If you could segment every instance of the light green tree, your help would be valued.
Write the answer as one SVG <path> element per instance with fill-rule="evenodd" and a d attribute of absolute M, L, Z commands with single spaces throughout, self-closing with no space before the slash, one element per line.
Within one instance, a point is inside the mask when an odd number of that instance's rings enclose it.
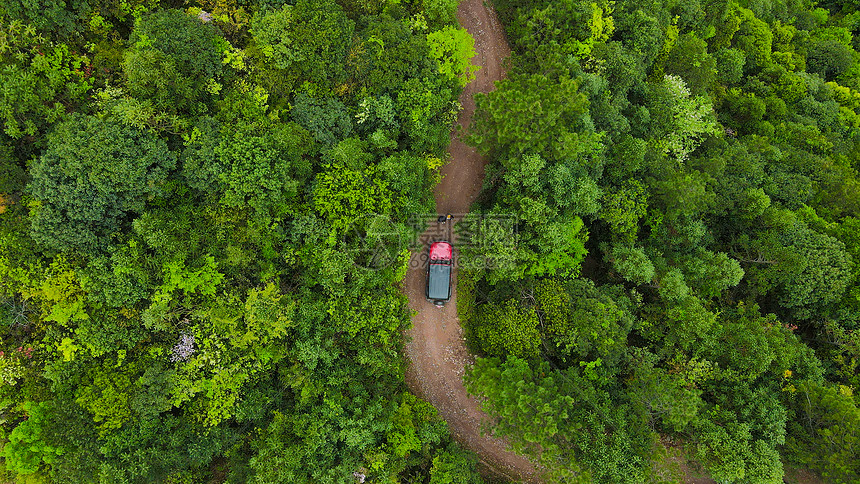
<path fill-rule="evenodd" d="M 677 76 L 667 74 L 655 88 L 654 95 L 661 97 L 657 104 L 668 109 L 652 110 L 652 116 L 656 117 L 659 122 L 661 134 L 658 142 L 664 153 L 671 154 L 679 163 L 684 163 L 692 152 L 696 149 L 706 136 L 715 134 L 717 128 L 713 108 L 708 98 L 701 96 L 692 96 L 684 80 Z"/>
<path fill-rule="evenodd" d="M 613 246 L 609 255 L 609 258 L 614 268 L 625 280 L 638 284 L 646 284 L 652 281 L 655 275 L 655 270 L 653 264 L 641 248 L 618 246 Z"/>
<path fill-rule="evenodd" d="M 510 355 L 523 358 L 528 358 L 538 356 L 541 342 L 541 336 L 538 330 L 538 318 L 533 308 L 523 308 L 517 301 L 512 299 L 500 304 L 490 304 L 482 306 L 475 317 L 473 332 L 476 338 L 487 353 L 491 355 Z"/>
<path fill-rule="evenodd" d="M 52 402 L 25 402 L 24 409 L 29 417 L 14 428 L 1 452 L 8 468 L 20 474 L 33 474 L 42 468 L 44 464 L 50 464 L 65 453 L 64 448 L 44 441 L 47 426 L 51 425 L 52 409 Z"/>
<path fill-rule="evenodd" d="M 451 80 L 456 82 L 462 87 L 474 80 L 476 71 L 481 67 L 474 65 L 470 62 L 475 55 L 474 44 L 474 39 L 466 29 L 447 26 L 442 29 L 428 34 L 427 39 L 430 57 L 439 63 L 439 72 Z"/>
<path fill-rule="evenodd" d="M 483 153 L 492 153 L 503 159 L 518 157 L 525 153 L 532 153 L 549 155 L 554 147 L 564 139 L 564 134 L 575 130 L 587 108 L 588 102 L 584 94 L 579 92 L 580 80 L 565 77 L 555 80 L 541 74 L 513 74 L 509 78 L 499 82 L 496 89 L 490 93 L 476 95 L 476 111 L 468 139 Z"/>

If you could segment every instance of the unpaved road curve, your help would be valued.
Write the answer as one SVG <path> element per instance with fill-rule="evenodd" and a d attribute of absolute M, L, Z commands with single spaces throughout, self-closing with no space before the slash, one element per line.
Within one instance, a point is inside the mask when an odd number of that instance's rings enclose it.
<path fill-rule="evenodd" d="M 473 451 L 494 471 L 514 479 L 537 483 L 534 468 L 527 459 L 507 451 L 505 441 L 481 434 L 481 425 L 490 419 L 480 408 L 478 401 L 467 394 L 462 379 L 465 366 L 473 361 L 466 348 L 456 310 L 456 285 L 449 304 L 440 309 L 424 299 L 426 281 L 425 248 L 413 253 L 405 283 L 405 290 L 413 316 L 413 327 L 408 331 L 405 349 L 410 364 L 405 378 L 411 390 L 431 403 L 447 422 L 455 439 L 463 446 Z M 459 6 L 458 19 L 475 39 L 476 56 L 472 62 L 481 66 L 474 81 L 466 87 L 460 98 L 463 108 L 457 123 L 464 129 L 468 127 L 475 109 L 474 93 L 492 91 L 495 81 L 506 75 L 501 62 L 511 54 L 495 12 L 480 0 L 462 0 Z M 449 149 L 451 160 L 442 170 L 443 180 L 435 189 L 437 213 L 465 214 L 481 188 L 486 160 L 473 149 L 453 136 Z M 450 237 L 450 224 L 432 225 L 421 239 L 425 241 Z M 453 276 L 455 285 L 457 271 Z"/>

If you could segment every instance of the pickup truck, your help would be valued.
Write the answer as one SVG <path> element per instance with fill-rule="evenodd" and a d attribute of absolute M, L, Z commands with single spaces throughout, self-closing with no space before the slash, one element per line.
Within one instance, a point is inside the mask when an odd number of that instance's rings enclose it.
<path fill-rule="evenodd" d="M 442 306 L 450 299 L 451 293 L 451 275 L 453 263 L 453 249 L 451 244 L 446 241 L 436 241 L 431 244 L 429 250 L 429 255 L 426 294 L 427 299 L 431 301 L 437 306 Z"/>

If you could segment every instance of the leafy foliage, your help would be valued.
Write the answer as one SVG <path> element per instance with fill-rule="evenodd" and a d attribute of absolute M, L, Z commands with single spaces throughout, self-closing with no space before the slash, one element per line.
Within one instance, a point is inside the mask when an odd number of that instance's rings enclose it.
<path fill-rule="evenodd" d="M 411 214 L 429 212 L 463 88 L 475 75 L 473 38 L 455 23 L 456 0 L 324 0 L 233 2 L 205 0 L 182 12 L 148 0 L 114 2 L 0 0 L 0 393 L 3 479 L 18 482 L 353 482 L 479 483 L 474 456 L 456 446 L 432 407 L 404 390 L 401 345 L 410 310 L 398 288 L 408 266 Z M 658 440 L 683 441 L 688 455 L 720 482 L 780 482 L 785 464 L 808 466 L 833 482 L 857 482 L 857 416 L 860 234 L 858 15 L 856 2 L 689 2 L 496 0 L 513 51 L 507 76 L 492 93 L 476 95 L 474 120 L 463 137 L 489 158 L 482 194 L 457 228 L 460 244 L 458 310 L 471 346 L 480 353 L 467 379 L 496 421 L 492 429 L 545 469 L 548 482 L 648 482 Z"/>
<path fill-rule="evenodd" d="M 540 343 L 540 335 L 537 329 L 538 319 L 533 309 L 519 308 L 515 300 L 509 300 L 504 305 L 486 307 L 483 312 L 477 314 L 474 329 L 475 335 L 482 343 L 484 350 L 490 355 L 510 355 L 522 358 L 537 356 Z"/>
<path fill-rule="evenodd" d="M 252 23 L 251 32 L 264 59 L 293 79 L 304 79 L 329 86 L 334 82 L 341 81 L 344 73 L 343 63 L 352 35 L 354 24 L 346 15 L 338 4 L 331 0 L 320 1 L 300 0 L 294 5 L 285 5 L 279 9 L 257 14 Z"/>
<path fill-rule="evenodd" d="M 858 443 L 856 432 L 858 418 L 860 414 L 849 388 L 844 386 L 828 387 L 810 382 L 804 382 L 795 389 L 791 406 L 796 418 L 791 425 L 792 432 L 787 442 L 787 447 L 792 457 L 821 472 L 823 476 L 834 482 L 849 482 L 857 478 L 860 473 L 854 456 Z"/>
<path fill-rule="evenodd" d="M 133 46 L 125 52 L 123 66 L 129 93 L 136 98 L 150 102 L 159 110 L 180 111 L 204 95 L 206 82 L 219 76 L 221 69 L 220 57 L 216 42 L 219 32 L 212 26 L 179 10 L 160 10 L 138 19 L 129 40 Z"/>
<path fill-rule="evenodd" d="M 593 399 L 589 418 L 569 419 L 607 426 L 626 411 L 646 427 L 645 433 L 686 442 L 687 453 L 720 482 L 781 482 L 784 461 L 812 467 L 836 483 L 854 480 L 852 435 L 829 419 L 834 415 L 849 423 L 857 378 L 856 210 L 857 95 L 856 5 L 810 5 L 720 1 L 685 5 L 624 2 L 498 0 L 496 4 L 513 48 L 509 74 L 492 93 L 476 96 L 477 109 L 467 140 L 490 158 L 483 192 L 475 204 L 485 216 L 515 219 L 512 231 L 484 230 L 486 246 L 462 250 L 462 265 L 470 270 L 460 289 L 465 298 L 460 314 L 471 346 L 496 359 L 478 360 L 472 374 L 472 389 L 486 396 L 486 408 L 499 420 L 492 428 L 509 437 L 514 447 L 545 464 L 551 478 L 568 482 L 618 482 L 651 468 L 645 447 L 610 447 L 624 454 L 632 467 L 624 478 L 604 471 L 608 458 L 594 461 L 573 440 L 558 444 L 559 428 L 529 413 L 542 408 L 572 415 L 560 400 L 539 400 L 564 384 L 586 382 L 605 389 L 612 415 Z M 503 347 L 505 331 L 489 332 L 488 315 L 505 322 L 510 308 L 537 315 L 540 353 L 517 353 Z M 576 233 L 558 229 L 572 222 L 582 224 Z M 561 248 L 584 234 L 578 250 Z M 576 386 L 574 407 L 588 393 Z M 547 456 L 564 454 L 566 461 L 547 461 Z M 559 478 L 560 467 L 575 473 Z M 541 381 L 544 394 L 530 384 Z"/>
<path fill-rule="evenodd" d="M 440 2 L 311 1 L 240 4 L 210 1 L 178 11 L 151 1 L 92 3 L 1 1 L 0 7 L 0 387 L 3 479 L 18 482 L 351 482 L 360 478 L 382 482 L 481 483 L 474 456 L 456 445 L 431 405 L 405 391 L 401 333 L 409 321 L 405 298 L 397 289 L 409 261 L 407 218 L 428 211 L 459 103 L 460 77 L 470 73 L 471 37 L 453 26 L 456 3 Z M 428 27 L 440 34 L 430 50 Z"/>
<path fill-rule="evenodd" d="M 122 125 L 113 120 L 82 116 L 76 116 L 56 127 L 48 141 L 48 148 L 32 169 L 31 193 L 36 200 L 31 232 L 35 240 L 48 248 L 60 251 L 76 250 L 92 252 L 105 247 L 106 239 L 121 229 L 126 216 L 144 211 L 146 199 L 164 194 L 164 183 L 168 173 L 174 166 L 176 158 L 168 151 L 165 142 L 153 136 Z"/>
<path fill-rule="evenodd" d="M 647 434 L 641 431 L 640 424 L 628 416 L 626 408 L 611 408 L 601 396 L 600 390 L 574 368 L 565 373 L 551 371 L 545 361 L 534 371 L 525 361 L 512 357 L 503 362 L 495 358 L 477 360 L 467 379 L 469 391 L 487 395 L 485 407 L 490 413 L 502 417 L 495 432 L 512 439 L 512 448 L 534 458 L 547 467 L 549 475 L 553 478 L 570 482 L 586 482 L 591 478 L 603 481 L 635 482 L 643 480 L 638 460 L 630 460 L 621 456 L 650 445 Z"/>
<path fill-rule="evenodd" d="M 451 80 L 456 80 L 461 86 L 465 86 L 475 78 L 475 72 L 480 68 L 471 64 L 471 58 L 475 56 L 474 40 L 466 29 L 455 29 L 449 26 L 441 30 L 428 34 L 427 39 L 431 57 L 439 63 L 439 72 Z"/>
<path fill-rule="evenodd" d="M 35 404 L 27 401 L 22 408 L 28 414 L 28 418 L 22 424 L 17 426 L 8 436 L 9 442 L 3 447 L 3 453 L 8 468 L 20 474 L 32 474 L 41 469 L 43 465 L 52 463 L 65 452 L 63 447 L 50 444 L 44 441 L 45 426 L 49 425 L 51 417 L 50 404 L 46 403 Z"/>

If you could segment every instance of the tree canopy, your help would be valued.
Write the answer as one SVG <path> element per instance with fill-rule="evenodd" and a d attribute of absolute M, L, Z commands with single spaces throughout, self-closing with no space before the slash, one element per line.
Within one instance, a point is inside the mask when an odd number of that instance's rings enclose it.
<path fill-rule="evenodd" d="M 494 0 L 512 50 L 506 75 L 492 92 L 475 95 L 473 124 L 452 130 L 477 69 L 474 33 L 457 25 L 457 0 L 140 1 L 0 0 L 0 481 L 24 483 L 263 483 L 286 482 L 480 484 L 479 459 L 459 446 L 433 406 L 406 390 L 403 334 L 412 316 L 401 287 L 418 230 L 414 216 L 434 211 L 434 192 L 452 135 L 465 140 L 487 159 L 481 194 L 457 224 L 457 312 L 475 362 L 465 372 L 466 385 L 492 417 L 487 429 L 539 466 L 548 482 L 617 483 L 682 482 L 672 463 L 683 459 L 723 483 L 780 483 L 790 468 L 805 467 L 834 484 L 860 481 L 857 429 L 860 425 L 860 55 L 858 2 Z"/>
<path fill-rule="evenodd" d="M 407 268 L 412 214 L 432 211 L 432 192 L 458 110 L 456 99 L 472 72 L 473 38 L 455 24 L 456 1 L 390 2 L 340 1 L 171 3 L 146 1 L 96 3 L 0 0 L 0 412 L 0 480 L 7 482 L 189 483 L 194 482 L 428 482 L 442 484 L 482 482 L 475 456 L 455 443 L 448 428 L 431 405 L 406 390 L 401 334 L 410 322 L 405 298 L 397 289 Z"/>
<path fill-rule="evenodd" d="M 856 4 L 787 4 L 726 1 L 691 3 L 499 0 L 495 2 L 513 48 L 510 71 L 494 92 L 476 95 L 477 110 L 467 140 L 490 158 L 483 190 L 474 207 L 492 228 L 504 218 L 506 230 L 484 230 L 480 245 L 464 248 L 458 305 L 470 346 L 480 352 L 467 380 L 496 420 L 492 430 L 509 438 L 513 447 L 545 467 L 551 482 L 680 482 L 660 455 L 674 451 L 659 442 L 684 442 L 685 458 L 697 462 L 718 482 L 780 483 L 788 466 L 808 466 L 832 483 L 856 481 L 855 441 L 833 423 L 837 414 L 848 423 L 857 412 L 856 333 L 858 329 L 856 235 L 857 132 Z"/>

